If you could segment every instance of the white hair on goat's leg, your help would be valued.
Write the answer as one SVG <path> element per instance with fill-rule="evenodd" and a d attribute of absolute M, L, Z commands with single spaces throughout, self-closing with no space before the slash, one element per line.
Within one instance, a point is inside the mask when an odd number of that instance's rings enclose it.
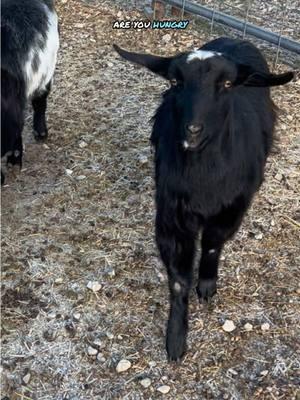
<path fill-rule="evenodd" d="M 189 63 L 194 60 L 203 60 L 217 56 L 223 55 L 220 53 L 211 51 L 201 50 L 196 50 L 194 51 L 188 55 L 187 59 L 187 63 Z"/>
<path fill-rule="evenodd" d="M 41 37 L 37 37 L 37 39 L 29 52 L 27 61 L 24 67 L 24 71 L 26 79 L 27 97 L 29 97 L 37 91 L 41 91 L 42 92 L 46 90 L 46 86 L 52 79 L 54 73 L 59 45 L 58 22 L 57 13 L 50 11 L 47 7 L 48 27 L 46 35 L 46 40 L 41 49 L 40 43 L 43 43 L 44 39 Z M 35 66 L 35 59 L 37 64 Z"/>

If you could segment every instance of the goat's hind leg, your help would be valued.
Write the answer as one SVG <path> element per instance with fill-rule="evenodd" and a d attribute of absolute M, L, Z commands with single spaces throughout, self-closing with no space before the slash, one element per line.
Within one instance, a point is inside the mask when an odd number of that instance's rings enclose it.
<path fill-rule="evenodd" d="M 180 238 L 174 235 L 166 235 L 157 227 L 156 234 L 157 243 L 163 262 L 167 268 L 170 294 L 170 308 L 167 329 L 166 346 L 168 357 L 170 361 L 179 361 L 185 352 L 188 327 L 188 311 L 189 293 L 192 281 L 192 269 L 195 250 L 195 242 L 193 238 Z"/>
<path fill-rule="evenodd" d="M 48 131 L 47 126 L 46 119 L 47 99 L 51 89 L 51 81 L 46 86 L 46 90 L 41 93 L 36 94 L 32 99 L 33 113 L 33 133 L 36 140 L 39 141 L 46 139 L 48 135 Z"/>

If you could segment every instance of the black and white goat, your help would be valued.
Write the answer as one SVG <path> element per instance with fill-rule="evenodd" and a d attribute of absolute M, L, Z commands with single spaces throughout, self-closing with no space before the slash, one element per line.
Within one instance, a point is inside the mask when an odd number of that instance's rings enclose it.
<path fill-rule="evenodd" d="M 196 249 L 196 240 L 202 227 L 202 251 L 199 267 L 197 291 L 200 300 L 208 300 L 215 294 L 220 254 L 225 243 L 238 229 L 255 193 L 262 183 L 266 160 L 271 148 L 276 117 L 275 108 L 270 96 L 270 86 L 285 84 L 293 79 L 294 71 L 276 75 L 270 73 L 266 61 L 258 49 L 249 42 L 221 37 L 206 44 L 200 50 L 180 54 L 173 57 L 162 57 L 128 52 L 114 45 L 115 50 L 125 59 L 141 65 L 169 80 L 172 86 L 163 94 L 163 99 L 155 115 L 151 140 L 155 147 L 156 206 L 156 239 L 159 251 L 168 273 L 170 294 L 170 312 L 168 321 L 166 346 L 169 360 L 179 360 L 185 352 L 188 327 L 188 302 L 192 279 L 192 270 Z"/>
<path fill-rule="evenodd" d="M 22 133 L 24 122 L 24 112 L 27 100 L 31 98 L 33 109 L 33 123 L 34 135 L 37 140 L 45 139 L 47 135 L 47 128 L 45 115 L 47 104 L 47 97 L 49 93 L 54 72 L 59 44 L 58 25 L 58 20 L 53 0 L 2 0 L 1 5 L 1 157 L 7 156 L 7 162 L 14 164 L 22 165 L 22 155 L 23 151 L 22 140 Z M 4 177 L 1 172 L 1 180 L 3 184 Z"/>

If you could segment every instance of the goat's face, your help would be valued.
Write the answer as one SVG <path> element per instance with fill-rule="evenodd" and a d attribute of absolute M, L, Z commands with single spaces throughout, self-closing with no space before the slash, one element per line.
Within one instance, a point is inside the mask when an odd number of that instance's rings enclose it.
<path fill-rule="evenodd" d="M 184 149 L 189 150 L 201 150 L 220 129 L 220 121 L 224 122 L 229 109 L 230 100 L 230 94 L 233 84 L 236 80 L 238 71 L 235 64 L 219 55 L 211 52 L 201 51 L 197 51 L 183 55 L 173 60 L 168 71 L 168 77 L 171 83 L 170 94 L 173 99 L 173 105 L 174 118 L 178 127 L 179 139 Z"/>
<path fill-rule="evenodd" d="M 294 72 L 289 72 L 282 74 L 263 73 L 255 70 L 249 65 L 237 64 L 221 54 L 212 51 L 198 50 L 187 53 L 183 53 L 173 57 L 162 57 L 151 55 L 128 52 L 114 45 L 115 50 L 124 58 L 146 67 L 153 72 L 169 80 L 171 85 L 166 95 L 171 99 L 173 116 L 178 132 L 179 140 L 183 148 L 187 150 L 200 150 L 210 141 L 211 137 L 219 132 L 226 121 L 230 105 L 231 94 L 237 86 L 265 87 L 285 84 L 294 78 Z"/>

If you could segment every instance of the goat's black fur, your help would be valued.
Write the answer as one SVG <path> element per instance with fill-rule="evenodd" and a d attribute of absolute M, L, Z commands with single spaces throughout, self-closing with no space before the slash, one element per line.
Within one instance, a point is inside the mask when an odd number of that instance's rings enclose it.
<path fill-rule="evenodd" d="M 41 82 L 36 83 L 37 89 L 32 93 L 28 92 L 29 87 L 28 77 L 25 72 L 25 65 L 29 60 L 30 52 L 34 50 L 34 56 L 31 63 L 32 71 L 37 73 L 42 61 L 39 57 L 39 52 L 44 51 L 48 33 L 49 13 L 54 13 L 54 0 L 2 0 L 1 5 L 1 121 L 1 157 L 7 155 L 7 162 L 21 166 L 23 149 L 22 142 L 22 131 L 24 123 L 24 112 L 27 100 L 31 97 L 34 114 L 34 134 L 37 139 L 44 139 L 47 135 L 46 119 L 45 115 L 48 95 L 50 88 L 51 80 L 45 83 Z M 5 177 L 1 171 L 2 184 Z"/>
<path fill-rule="evenodd" d="M 202 227 L 202 251 L 199 267 L 197 291 L 200 300 L 208 300 L 215 294 L 220 254 L 225 243 L 238 229 L 255 193 L 263 181 L 265 163 L 271 148 L 276 115 L 268 86 L 287 83 L 294 77 L 292 72 L 276 75 L 270 73 L 266 61 L 258 49 L 248 42 L 233 39 L 221 38 L 208 43 L 200 49 L 205 52 L 189 61 L 190 52 L 171 58 L 139 55 L 127 52 L 115 46 L 120 55 L 129 60 L 143 65 L 176 83 L 164 93 L 162 102 L 155 115 L 151 140 L 155 148 L 156 207 L 156 239 L 161 258 L 168 271 L 170 295 L 170 312 L 167 329 L 167 351 L 170 360 L 179 360 L 185 351 L 188 326 L 188 301 L 192 280 L 192 270 L 196 249 L 195 245 L 199 232 Z M 196 133 L 190 132 L 191 125 L 198 127 Z"/>

